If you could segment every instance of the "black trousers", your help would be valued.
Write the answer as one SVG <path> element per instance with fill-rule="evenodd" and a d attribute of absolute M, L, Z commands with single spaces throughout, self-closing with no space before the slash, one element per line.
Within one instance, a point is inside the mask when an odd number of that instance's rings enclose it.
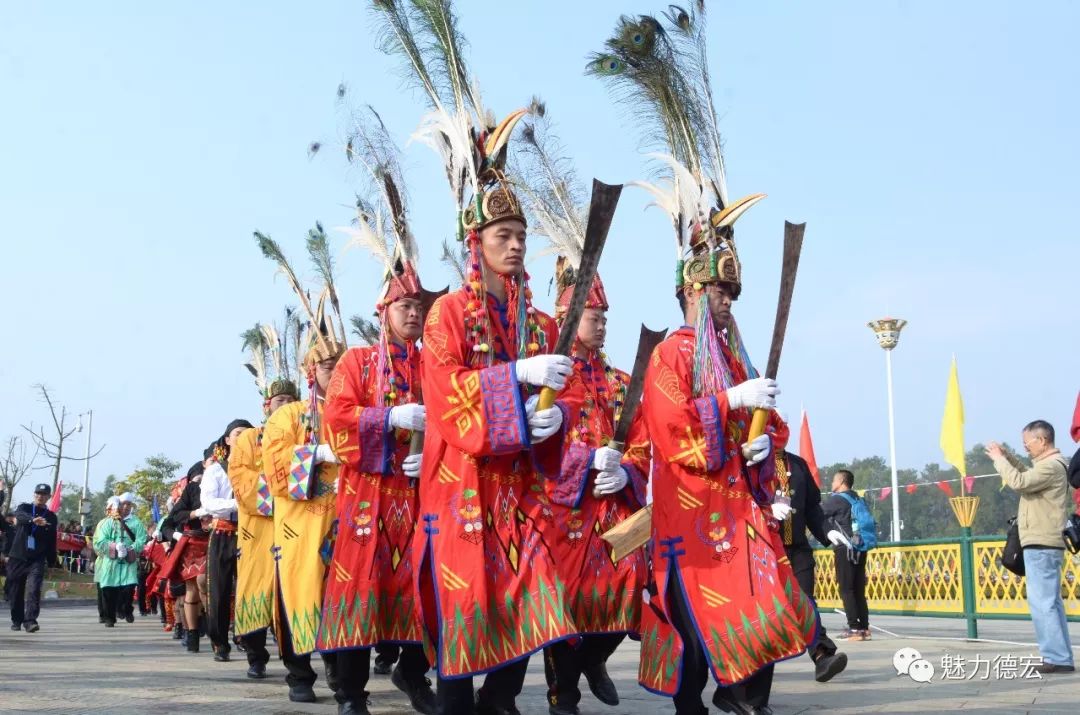
<path fill-rule="evenodd" d="M 237 549 L 237 538 L 235 532 L 212 531 L 209 539 L 208 552 L 207 590 L 209 599 L 207 606 L 207 625 L 208 635 L 215 650 L 229 652 L 231 648 L 229 633 L 235 588 Z"/>
<path fill-rule="evenodd" d="M 522 689 L 530 658 L 526 657 L 490 672 L 485 676 L 484 683 L 479 692 L 479 699 L 485 703 L 504 708 L 511 708 Z M 438 678 L 436 692 L 438 715 L 471 715 L 476 709 L 473 691 L 473 677 L 449 679 Z"/>
<path fill-rule="evenodd" d="M 397 662 L 401 652 L 401 645 L 394 643 L 379 643 L 374 648 L 376 655 L 376 662 L 391 665 Z"/>
<path fill-rule="evenodd" d="M 124 586 L 114 586 L 112 587 L 101 587 L 101 594 L 105 611 L 104 616 L 107 623 L 115 623 L 119 618 L 123 618 L 126 612 L 123 609 L 124 594 L 128 594 L 128 587 Z"/>
<path fill-rule="evenodd" d="M 12 558 L 8 560 L 5 586 L 5 590 L 10 606 L 12 623 L 17 625 L 36 622 L 40 611 L 40 601 L 45 565 L 44 559 L 26 560 Z"/>
<path fill-rule="evenodd" d="M 703 645 L 698 638 L 685 595 L 678 579 L 671 576 L 668 589 L 669 597 L 668 612 L 672 618 L 672 626 L 676 629 L 683 641 L 682 672 L 679 688 L 673 699 L 677 714 L 696 715 L 707 715 L 708 711 L 702 702 L 701 695 L 709 679 L 710 669 Z M 756 707 L 767 706 L 771 690 L 774 666 L 769 664 L 738 685 L 717 688 L 726 692 L 731 697 Z"/>
<path fill-rule="evenodd" d="M 269 662 L 270 654 L 266 646 L 267 634 L 267 629 L 262 629 L 248 634 L 242 637 L 243 642 L 246 652 L 247 663 L 250 665 L 260 664 L 265 666 Z"/>
<path fill-rule="evenodd" d="M 134 617 L 134 600 L 136 588 L 135 584 L 126 585 L 118 587 L 119 591 L 117 598 L 116 615 L 120 618 L 126 619 Z"/>
<path fill-rule="evenodd" d="M 834 557 L 836 568 L 836 576 L 848 623 L 849 630 L 868 630 L 868 607 L 865 593 L 866 589 L 866 552 L 854 551 L 851 557 L 846 546 L 834 547 Z"/>
<path fill-rule="evenodd" d="M 95 582 L 99 620 L 103 620 L 106 619 L 106 606 L 100 583 Z"/>
<path fill-rule="evenodd" d="M 276 607 L 278 611 L 277 623 L 282 624 L 283 633 L 276 634 L 280 657 L 286 669 L 286 682 L 290 688 L 302 685 L 311 686 L 316 682 L 317 676 L 311 665 L 311 654 L 296 654 L 293 648 L 290 630 L 279 588 Z M 339 686 L 337 674 L 337 653 L 332 653 L 322 654 L 327 677 L 328 685 L 335 692 Z"/>
<path fill-rule="evenodd" d="M 549 705 L 573 706 L 580 702 L 581 696 L 579 685 L 581 675 L 586 671 L 605 663 L 625 637 L 621 632 L 610 634 L 594 634 L 582 636 L 580 644 L 576 648 L 571 645 L 572 641 L 561 641 L 553 644 L 544 649 L 545 676 L 547 680 Z"/>
<path fill-rule="evenodd" d="M 815 562 L 812 548 L 807 544 L 798 546 L 784 547 L 800 589 L 814 602 L 815 616 L 818 622 L 817 639 L 814 643 L 809 645 L 807 652 L 811 659 L 815 662 L 822 657 L 834 655 L 837 650 L 837 646 L 828 636 L 820 617 L 814 597 L 815 577 Z"/>
<path fill-rule="evenodd" d="M 339 686 L 334 698 L 340 703 L 351 702 L 355 704 L 365 704 L 368 694 L 366 688 L 370 675 L 370 662 L 371 648 L 360 648 L 336 651 Z M 378 658 L 385 652 L 393 652 L 396 660 L 400 654 L 398 666 L 407 684 L 418 683 L 422 681 L 430 667 L 421 645 L 380 644 L 375 648 Z M 392 651 L 387 646 L 393 646 Z"/>
<path fill-rule="evenodd" d="M 138 608 L 140 615 L 146 616 L 150 610 L 150 604 L 147 597 L 145 581 L 148 574 L 140 574 L 135 589 L 135 597 L 138 602 Z"/>

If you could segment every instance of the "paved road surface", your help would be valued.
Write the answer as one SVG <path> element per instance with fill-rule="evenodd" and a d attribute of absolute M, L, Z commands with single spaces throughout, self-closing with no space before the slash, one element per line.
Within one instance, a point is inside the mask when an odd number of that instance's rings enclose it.
<path fill-rule="evenodd" d="M 242 660 L 222 665 L 212 661 L 207 646 L 200 655 L 190 655 L 161 631 L 153 616 L 107 630 L 98 624 L 93 606 L 48 607 L 41 616 L 42 629 L 37 635 L 0 630 L 0 713 L 95 713 L 152 715 L 170 713 L 336 713 L 321 675 L 315 690 L 323 697 L 319 704 L 297 706 L 287 701 L 281 663 L 272 659 L 267 681 L 248 681 Z M 987 621 L 980 624 L 982 637 L 1030 645 L 963 641 L 964 625 L 960 620 L 875 617 L 874 623 L 903 639 L 878 632 L 872 641 L 841 645 L 852 659 L 847 671 L 827 685 L 814 683 L 810 660 L 804 656 L 778 666 L 772 704 L 778 715 L 813 713 L 940 713 L 958 710 L 977 713 L 1076 713 L 1080 692 L 1080 675 L 1061 675 L 1039 680 L 989 678 L 974 674 L 970 664 L 978 658 L 992 663 L 996 657 L 1002 675 L 1017 674 L 1002 656 L 1026 656 L 1035 652 L 1030 622 Z M 669 701 L 649 694 L 635 684 L 638 651 L 635 643 L 626 642 L 613 658 L 609 668 L 623 698 L 620 707 L 608 708 L 586 694 L 580 707 L 583 715 L 667 715 L 674 712 Z M 922 684 L 895 673 L 893 655 L 901 647 L 915 647 L 937 671 L 932 682 Z M 546 715 L 542 662 L 534 657 L 519 705 L 524 715 Z M 407 700 L 384 677 L 372 676 L 372 714 L 409 713 Z M 966 680 L 942 681 L 942 657 L 964 656 Z M 838 614 L 825 614 L 825 623 L 834 634 L 842 624 Z M 1073 643 L 1080 645 L 1080 624 L 1072 624 Z"/>

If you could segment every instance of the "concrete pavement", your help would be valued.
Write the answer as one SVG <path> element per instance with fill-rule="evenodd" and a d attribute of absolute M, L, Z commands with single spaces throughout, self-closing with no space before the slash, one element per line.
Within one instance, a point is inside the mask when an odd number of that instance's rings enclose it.
<path fill-rule="evenodd" d="M 191 655 L 162 631 L 155 616 L 107 629 L 98 624 L 94 607 L 46 607 L 40 618 L 42 630 L 35 634 L 0 629 L 0 713 L 95 713 L 152 715 L 170 713 L 336 713 L 321 672 L 316 688 L 322 702 L 311 705 L 289 704 L 282 665 L 273 658 L 266 681 L 248 681 L 242 656 L 227 665 L 213 662 L 205 638 L 203 653 Z M 826 685 L 813 682 L 811 661 L 805 656 L 778 665 L 771 704 L 778 715 L 813 713 L 940 713 L 954 711 L 981 713 L 1075 713 L 1080 695 L 1080 675 L 1060 675 L 1037 679 L 1020 678 L 1020 659 L 1036 653 L 1030 622 L 981 621 L 979 635 L 1006 643 L 965 642 L 962 620 L 872 616 L 872 625 L 883 628 L 870 642 L 840 643 L 851 659 L 848 670 Z M 670 701 L 650 694 L 636 685 L 637 645 L 627 640 L 608 664 L 623 700 L 616 709 L 603 706 L 586 691 L 581 707 L 582 715 L 666 715 L 674 712 Z M 374 714 L 409 713 L 408 702 L 385 677 L 371 676 L 371 709 Z M 534 656 L 519 707 L 525 715 L 547 714 L 542 661 Z M 929 683 L 919 683 L 895 672 L 893 657 L 900 647 L 914 647 L 936 671 Z M 825 625 L 835 634 L 843 624 L 838 614 L 824 614 Z M 1080 628 L 1072 624 L 1073 643 L 1080 645 Z M 944 680 L 945 670 L 954 678 Z"/>

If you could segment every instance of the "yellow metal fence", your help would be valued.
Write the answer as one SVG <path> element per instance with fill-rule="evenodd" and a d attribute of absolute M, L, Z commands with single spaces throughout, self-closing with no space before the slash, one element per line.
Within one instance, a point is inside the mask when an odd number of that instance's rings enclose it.
<path fill-rule="evenodd" d="M 961 561 L 962 543 L 959 539 L 886 544 L 869 552 L 867 564 L 867 602 L 871 612 L 917 615 L 963 616 L 965 588 Z M 973 537 L 972 543 L 975 615 L 989 617 L 1029 617 L 1024 581 L 1001 566 L 1000 559 L 1005 542 L 1003 538 Z M 815 551 L 817 569 L 815 597 L 821 608 L 843 608 L 836 579 L 833 550 L 824 548 Z M 1073 620 L 1080 620 L 1080 557 L 1066 553 L 1062 577 L 1062 592 L 1066 613 Z"/>

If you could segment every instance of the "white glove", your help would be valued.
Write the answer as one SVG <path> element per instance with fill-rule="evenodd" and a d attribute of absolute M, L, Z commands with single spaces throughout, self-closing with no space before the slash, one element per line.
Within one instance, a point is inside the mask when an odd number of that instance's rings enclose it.
<path fill-rule="evenodd" d="M 565 385 L 566 379 L 573 371 L 573 363 L 569 357 L 558 355 L 538 355 L 530 358 L 520 359 L 515 362 L 515 374 L 519 382 L 539 387 L 548 387 L 560 391 Z"/>
<path fill-rule="evenodd" d="M 316 448 L 314 456 L 314 463 L 317 464 L 327 463 L 331 464 L 335 464 L 339 463 L 337 458 L 330 446 L 326 444 L 319 444 Z"/>
<path fill-rule="evenodd" d="M 626 469 L 619 465 L 614 471 L 602 471 L 598 473 L 595 479 L 595 491 L 597 495 L 604 495 L 616 493 L 621 490 L 627 485 L 629 478 Z"/>
<path fill-rule="evenodd" d="M 770 378 L 761 377 L 747 381 L 728 389 L 726 393 L 730 409 L 749 408 L 756 408 L 771 409 L 775 408 L 776 402 L 775 398 L 780 392 L 776 381 Z"/>
<path fill-rule="evenodd" d="M 172 535 L 172 540 L 175 541 L 179 541 L 182 536 L 182 534 L 178 531 L 174 531 Z"/>
<path fill-rule="evenodd" d="M 406 476 L 412 479 L 419 477 L 422 466 L 422 453 L 408 455 L 402 462 L 402 469 Z"/>
<path fill-rule="evenodd" d="M 421 431 L 425 429 L 426 419 L 426 411 L 424 406 L 419 404 L 408 404 L 390 408 L 389 421 L 391 426 L 395 428 L 412 431 Z"/>
<path fill-rule="evenodd" d="M 774 518 L 779 521 L 784 521 L 790 517 L 793 511 L 792 507 L 788 504 L 782 503 L 772 503 L 770 506 Z"/>
<path fill-rule="evenodd" d="M 745 443 L 742 447 L 742 454 L 747 460 L 747 466 L 753 466 L 761 462 L 771 454 L 771 441 L 767 435 L 760 435 L 749 443 Z"/>
<path fill-rule="evenodd" d="M 831 544 L 835 546 L 844 545 L 852 549 L 852 545 L 845 535 L 838 530 L 829 530 L 827 534 L 827 538 Z"/>
<path fill-rule="evenodd" d="M 539 395 L 533 395 L 526 401 L 526 410 L 532 443 L 539 443 L 556 433 L 562 425 L 562 411 L 556 406 L 543 410 L 537 410 Z M 527 358 L 530 360 L 535 358 Z"/>
<path fill-rule="evenodd" d="M 622 453 L 612 448 L 604 446 L 596 449 L 594 453 L 592 464 L 592 468 L 602 472 L 613 472 L 620 466 L 623 455 Z"/>
<path fill-rule="evenodd" d="M 116 553 L 118 559 L 124 559 L 127 553 L 127 549 L 126 545 L 121 542 L 116 542 Z"/>
<path fill-rule="evenodd" d="M 190 518 L 200 518 L 209 514 L 204 508 L 200 507 L 190 512 Z"/>

